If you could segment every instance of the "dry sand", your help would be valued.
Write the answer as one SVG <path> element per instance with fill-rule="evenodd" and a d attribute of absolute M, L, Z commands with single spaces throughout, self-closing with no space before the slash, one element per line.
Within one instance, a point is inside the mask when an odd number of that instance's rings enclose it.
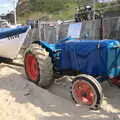
<path fill-rule="evenodd" d="M 60 85 L 59 86 L 54 84 L 49 90 L 45 90 L 40 88 L 27 80 L 26 76 L 24 73 L 24 69 L 21 67 L 5 64 L 1 63 L 3 64 L 0 64 L 0 120 L 120 120 L 120 89 L 116 88 L 117 87 L 112 87 L 106 83 L 103 84 L 104 91 L 105 97 L 102 105 L 102 109 L 97 111 L 93 111 L 83 106 L 75 106 L 75 105 L 70 96 L 69 91 L 69 85 L 71 84 L 66 81 L 65 81 Z"/>

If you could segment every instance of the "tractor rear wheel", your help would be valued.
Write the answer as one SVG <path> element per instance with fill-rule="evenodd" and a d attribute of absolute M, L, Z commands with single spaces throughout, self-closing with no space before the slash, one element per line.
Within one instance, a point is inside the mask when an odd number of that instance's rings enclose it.
<path fill-rule="evenodd" d="M 46 88 L 50 87 L 50 86 L 53 82 L 53 68 L 52 61 L 50 57 L 48 52 L 43 48 L 40 45 L 36 44 L 31 44 L 27 50 L 26 49 L 24 60 L 24 65 L 25 71 L 29 80 L 33 82 L 41 87 Z"/>
<path fill-rule="evenodd" d="M 76 76 L 72 82 L 72 86 L 71 93 L 72 97 L 75 102 L 75 103 L 79 104 L 83 104 L 88 106 L 92 109 L 99 109 L 100 107 L 100 103 L 101 105 L 103 95 L 102 92 L 102 88 L 99 82 L 94 78 L 92 76 L 83 74 L 84 75 L 78 75 L 77 78 Z"/>

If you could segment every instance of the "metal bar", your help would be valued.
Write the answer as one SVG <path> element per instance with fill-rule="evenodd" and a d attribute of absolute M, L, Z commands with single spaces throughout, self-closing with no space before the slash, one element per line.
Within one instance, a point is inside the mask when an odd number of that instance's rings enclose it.
<path fill-rule="evenodd" d="M 95 14 L 96 6 L 95 8 L 96 2 L 96 0 L 93 0 L 93 20 L 95 20 Z"/>

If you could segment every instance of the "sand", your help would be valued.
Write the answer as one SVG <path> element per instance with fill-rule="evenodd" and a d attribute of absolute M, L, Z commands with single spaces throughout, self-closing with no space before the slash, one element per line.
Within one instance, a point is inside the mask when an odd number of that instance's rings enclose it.
<path fill-rule="evenodd" d="M 0 66 L 0 120 L 120 120 L 120 89 L 111 86 L 107 83 L 103 83 L 102 87 L 104 88 L 104 98 L 101 109 L 97 111 L 93 111 L 84 106 L 80 105 L 80 106 L 75 105 L 70 96 L 69 90 L 70 82 L 63 80 L 61 84 L 59 85 L 54 84 L 49 90 L 45 90 L 28 81 L 24 72 L 24 71 L 23 67 L 22 67 L 11 65 L 1 63 Z"/>

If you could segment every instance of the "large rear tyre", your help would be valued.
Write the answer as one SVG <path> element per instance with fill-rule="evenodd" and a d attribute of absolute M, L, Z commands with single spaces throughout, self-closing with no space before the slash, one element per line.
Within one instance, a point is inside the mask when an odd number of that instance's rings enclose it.
<path fill-rule="evenodd" d="M 24 65 L 25 71 L 29 80 L 33 82 L 41 87 L 46 88 L 50 87 L 51 84 L 52 86 L 53 80 L 53 68 L 52 61 L 50 57 L 48 52 L 43 48 L 40 45 L 36 44 L 31 44 L 27 50 L 26 51 L 24 59 Z"/>
<path fill-rule="evenodd" d="M 92 76 L 83 74 L 84 75 L 80 75 L 74 78 L 74 80 L 72 82 L 72 86 L 71 93 L 72 97 L 75 102 L 75 103 L 79 104 L 83 104 L 90 107 L 92 109 L 99 109 L 102 101 L 103 96 L 102 89 L 102 88 L 99 82 L 94 78 Z"/>

